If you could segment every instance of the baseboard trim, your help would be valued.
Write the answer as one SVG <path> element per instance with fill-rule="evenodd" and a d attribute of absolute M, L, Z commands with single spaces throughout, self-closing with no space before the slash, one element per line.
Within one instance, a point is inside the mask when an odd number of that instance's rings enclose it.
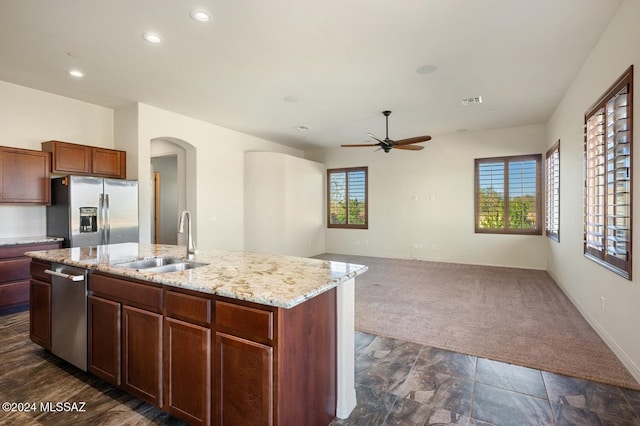
<path fill-rule="evenodd" d="M 627 369 L 634 378 L 634 379 L 640 383 L 640 367 L 634 363 L 632 359 L 628 357 L 626 353 L 606 331 L 581 303 L 570 294 L 565 287 L 564 287 L 552 276 L 553 279 L 561 290 L 578 310 L 583 317 L 603 340 L 608 347 L 612 350 L 617 357 Z"/>

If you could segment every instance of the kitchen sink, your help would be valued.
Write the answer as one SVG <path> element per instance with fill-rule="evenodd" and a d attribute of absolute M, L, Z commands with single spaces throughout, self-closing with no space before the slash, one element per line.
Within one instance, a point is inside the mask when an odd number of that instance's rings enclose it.
<path fill-rule="evenodd" d="M 145 272 L 155 272 L 159 273 L 172 272 L 182 271 L 196 268 L 207 265 L 206 263 L 197 262 L 189 261 L 183 261 L 179 263 L 172 263 L 161 266 L 148 268 L 144 269 Z"/>
<path fill-rule="evenodd" d="M 174 272 L 192 269 L 207 265 L 207 263 L 197 262 L 175 257 L 153 257 L 155 258 L 150 258 L 116 264 L 115 266 L 131 269 L 142 270 L 146 272 L 156 272 L 160 273 L 167 272 Z"/>

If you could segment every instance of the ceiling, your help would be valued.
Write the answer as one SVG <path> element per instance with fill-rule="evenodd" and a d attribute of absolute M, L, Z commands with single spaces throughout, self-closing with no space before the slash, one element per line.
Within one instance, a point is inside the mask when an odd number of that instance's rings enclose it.
<path fill-rule="evenodd" d="M 461 131 L 508 127 L 546 122 L 622 1 L 614 0 L 182 0 L 0 0 L 0 80 L 112 108 L 133 102 L 144 103 L 297 148 L 335 147 L 343 143 L 371 143 L 365 132 L 385 136 L 383 110 L 391 110 L 389 137 L 398 139 L 427 134 L 434 136 Z M 204 9 L 213 17 L 209 23 L 196 22 L 189 17 L 192 9 Z M 153 45 L 140 36 L 149 30 L 160 35 L 163 42 Z M 462 106 L 460 99 L 481 96 L 484 103 Z M 66 74 L 72 67 L 84 72 L 83 79 Z"/>

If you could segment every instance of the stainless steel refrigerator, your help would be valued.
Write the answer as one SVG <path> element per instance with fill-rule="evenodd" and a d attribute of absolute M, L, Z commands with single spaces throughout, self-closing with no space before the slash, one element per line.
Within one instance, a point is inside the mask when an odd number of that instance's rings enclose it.
<path fill-rule="evenodd" d="M 47 207 L 47 235 L 64 238 L 63 247 L 78 247 L 139 241 L 138 226 L 138 182 L 133 180 L 114 179 L 86 176 L 71 176 L 52 179 L 51 205 Z"/>

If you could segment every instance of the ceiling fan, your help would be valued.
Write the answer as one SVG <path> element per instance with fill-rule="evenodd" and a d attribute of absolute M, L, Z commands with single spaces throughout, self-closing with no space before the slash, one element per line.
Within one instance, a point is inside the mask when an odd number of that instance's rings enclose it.
<path fill-rule="evenodd" d="M 393 148 L 418 151 L 423 149 L 423 146 L 414 146 L 413 144 L 431 140 L 431 136 L 426 135 L 424 136 L 419 136 L 395 141 L 390 139 L 388 136 L 388 118 L 392 111 L 384 111 L 382 112 L 386 119 L 386 135 L 384 140 L 381 140 L 371 133 L 367 133 L 367 135 L 378 142 L 373 144 L 344 144 L 340 147 L 369 147 L 378 146 L 387 153 Z"/>

